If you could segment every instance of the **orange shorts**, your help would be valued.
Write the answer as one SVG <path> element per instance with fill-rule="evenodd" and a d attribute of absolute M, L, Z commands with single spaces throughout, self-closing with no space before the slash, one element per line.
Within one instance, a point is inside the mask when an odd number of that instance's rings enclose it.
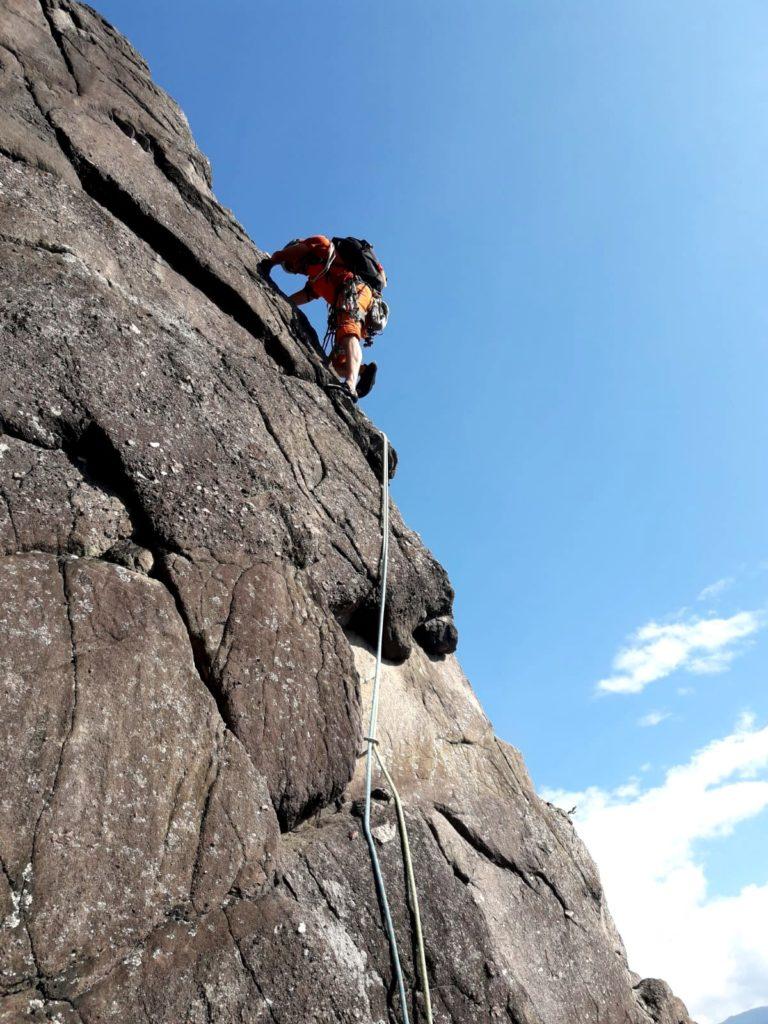
<path fill-rule="evenodd" d="M 342 338 L 348 336 L 353 336 L 360 340 L 365 336 L 363 319 L 359 319 L 345 310 L 337 310 L 336 317 L 335 340 L 334 350 L 331 354 L 331 363 L 336 372 L 343 374 L 346 368 L 346 356 L 339 348 L 339 343 Z M 365 315 L 373 302 L 373 293 L 370 287 L 361 282 L 357 286 L 357 299 L 359 312 Z"/>

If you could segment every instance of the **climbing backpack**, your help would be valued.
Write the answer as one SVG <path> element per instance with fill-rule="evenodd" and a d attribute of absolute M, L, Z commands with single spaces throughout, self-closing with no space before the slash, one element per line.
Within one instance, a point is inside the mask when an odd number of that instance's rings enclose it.
<path fill-rule="evenodd" d="M 335 236 L 332 240 L 337 255 L 346 268 L 362 280 L 376 293 L 380 293 L 386 285 L 386 275 L 372 247 L 368 241 L 351 237 L 341 238 Z"/>

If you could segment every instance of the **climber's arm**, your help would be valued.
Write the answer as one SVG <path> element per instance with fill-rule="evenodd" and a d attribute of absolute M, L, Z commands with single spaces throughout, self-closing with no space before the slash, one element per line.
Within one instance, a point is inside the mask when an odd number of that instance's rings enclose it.
<path fill-rule="evenodd" d="M 268 275 L 274 266 L 281 265 L 286 272 L 293 273 L 301 273 L 308 261 L 312 252 L 311 245 L 314 239 L 291 242 L 282 249 L 277 251 L 260 263 L 259 268 L 262 273 Z M 303 305 L 318 297 L 308 281 L 303 288 L 288 296 L 289 300 L 295 305 Z"/>
<path fill-rule="evenodd" d="M 306 284 L 303 288 L 289 296 L 288 297 L 289 301 L 298 306 L 303 305 L 313 300 L 317 297 L 312 290 L 310 285 Z"/>
<path fill-rule="evenodd" d="M 290 243 L 283 248 L 276 251 L 260 263 L 260 270 L 265 273 L 269 273 L 276 265 L 282 265 L 285 270 L 290 273 L 298 272 L 295 268 L 300 265 L 306 260 L 309 250 L 306 240 L 299 240 Z"/>

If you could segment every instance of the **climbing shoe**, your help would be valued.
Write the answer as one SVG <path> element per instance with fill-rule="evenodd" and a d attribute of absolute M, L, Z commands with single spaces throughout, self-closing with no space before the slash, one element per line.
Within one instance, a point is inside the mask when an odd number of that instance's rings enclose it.
<path fill-rule="evenodd" d="M 377 364 L 374 362 L 362 366 L 360 372 L 357 387 L 357 397 L 362 398 L 368 395 L 372 389 L 375 383 L 377 372 Z"/>
<path fill-rule="evenodd" d="M 358 396 L 352 393 L 346 381 L 337 384 L 330 384 L 326 385 L 326 390 L 333 392 L 337 392 L 348 399 L 353 403 L 357 404 Z"/>

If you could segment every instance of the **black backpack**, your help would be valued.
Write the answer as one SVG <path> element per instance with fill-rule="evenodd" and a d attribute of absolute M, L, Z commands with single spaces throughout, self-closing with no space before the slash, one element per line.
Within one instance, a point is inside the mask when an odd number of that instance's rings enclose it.
<path fill-rule="evenodd" d="M 386 284 L 386 277 L 373 249 L 368 241 L 351 237 L 342 238 L 334 237 L 332 241 L 340 260 L 352 273 L 359 277 L 376 292 L 380 293 Z"/>

